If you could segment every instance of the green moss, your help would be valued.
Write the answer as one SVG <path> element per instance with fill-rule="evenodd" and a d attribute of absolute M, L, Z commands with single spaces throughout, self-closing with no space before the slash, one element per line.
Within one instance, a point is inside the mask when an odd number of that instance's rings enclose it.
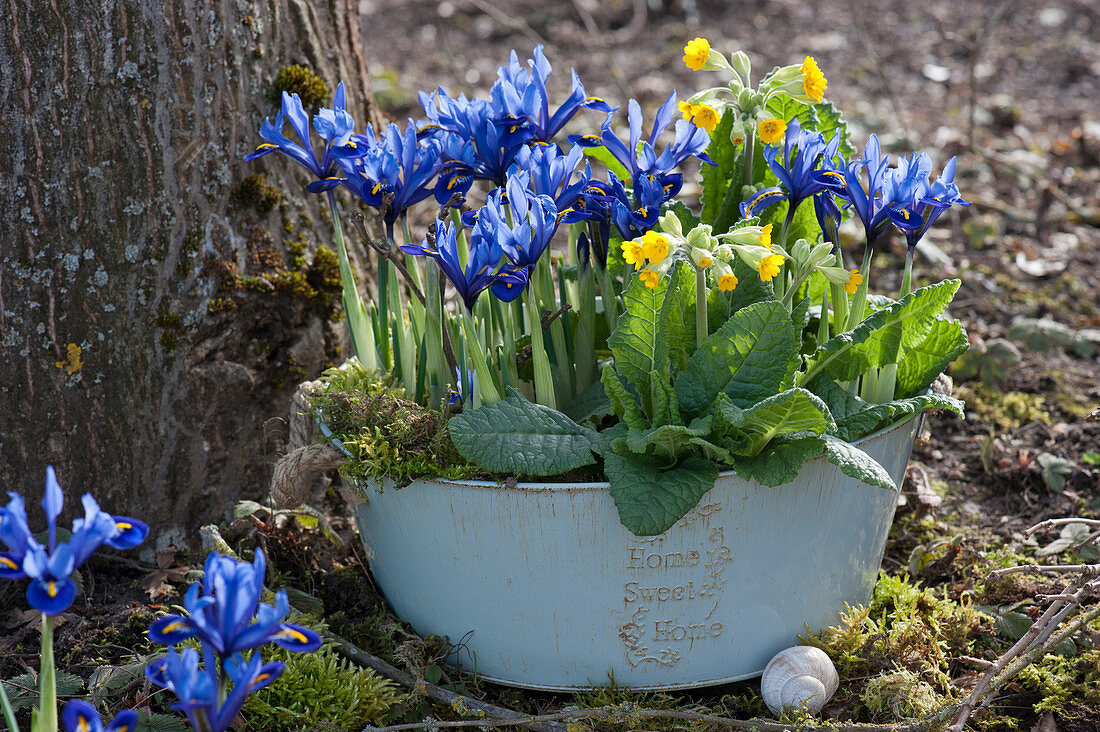
<path fill-rule="evenodd" d="M 330 93 L 327 84 L 309 68 L 301 65 L 292 65 L 280 69 L 274 82 L 269 96 L 273 104 L 281 104 L 282 92 L 286 92 L 298 95 L 304 107 L 308 110 L 313 111 L 320 107 L 328 101 Z"/>
<path fill-rule="evenodd" d="M 229 212 L 247 209 L 252 209 L 262 217 L 266 217 L 283 198 L 282 192 L 276 187 L 268 183 L 263 175 L 258 173 L 254 173 L 247 176 L 230 196 L 229 203 Z"/>
<path fill-rule="evenodd" d="M 330 371 L 322 375 L 323 388 L 311 397 L 313 408 L 323 413 L 326 422 L 354 459 L 347 461 L 341 469 L 350 479 L 361 484 L 367 480 L 391 478 L 400 486 L 422 477 L 461 478 L 479 474 L 479 470 L 462 459 L 455 450 L 446 431 L 445 417 L 438 412 L 426 409 L 404 398 L 404 391 L 357 366 Z"/>
<path fill-rule="evenodd" d="M 159 312 L 151 321 L 154 326 L 161 330 L 158 341 L 167 351 L 172 351 L 177 347 L 179 337 L 184 333 L 184 327 L 182 319 L 179 315 L 171 312 L 166 306 L 162 306 Z"/>
<path fill-rule="evenodd" d="M 219 297 L 208 302 L 206 311 L 210 314 L 229 311 L 236 309 L 237 305 L 236 301 L 230 297 Z"/>
<path fill-rule="evenodd" d="M 911 671 L 904 669 L 881 674 L 867 681 L 860 696 L 860 702 L 874 721 L 882 722 L 909 719 L 926 716 L 942 707 L 958 694 L 948 696 L 938 693 L 933 687 Z"/>
<path fill-rule="evenodd" d="M 1004 392 L 990 385 L 979 382 L 971 382 L 959 387 L 958 396 L 966 402 L 968 411 L 980 420 L 988 423 L 1002 431 L 1012 430 L 1030 422 L 1037 421 L 1050 424 L 1050 414 L 1044 410 L 1045 400 L 1042 395 L 1011 391 Z"/>
<path fill-rule="evenodd" d="M 314 653 L 292 653 L 280 648 L 265 649 L 265 661 L 281 661 L 286 663 L 285 671 L 276 682 L 248 696 L 242 713 L 251 729 L 296 731 L 307 729 L 359 729 L 367 722 L 378 724 L 384 722 L 390 709 L 406 700 L 394 683 L 371 670 L 353 666 L 327 646 Z"/>
<path fill-rule="evenodd" d="M 867 608 L 848 608 L 837 625 L 803 640 L 826 651 L 833 660 L 842 679 L 866 677 L 885 671 L 907 670 L 920 675 L 939 693 L 948 694 L 951 690 L 948 667 L 952 658 L 971 654 L 979 631 L 991 622 L 990 618 L 967 604 L 945 598 L 906 577 L 893 577 L 881 575 Z"/>

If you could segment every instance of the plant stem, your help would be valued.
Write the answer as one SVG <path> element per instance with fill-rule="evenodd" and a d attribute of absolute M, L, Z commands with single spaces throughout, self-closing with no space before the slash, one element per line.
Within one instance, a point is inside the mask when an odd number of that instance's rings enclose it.
<path fill-rule="evenodd" d="M 754 149 L 754 134 L 751 129 L 747 129 L 745 133 L 743 159 L 742 182 L 743 187 L 752 185 L 753 181 Z"/>
<path fill-rule="evenodd" d="M 11 705 L 4 688 L 4 681 L 0 679 L 0 709 L 3 713 L 4 720 L 8 728 L 8 732 L 19 732 L 19 731 Z"/>
<path fill-rule="evenodd" d="M 541 312 L 533 288 L 529 286 L 523 295 L 526 300 L 526 313 L 531 341 L 536 400 L 541 405 L 556 408 L 556 396 L 541 324 Z"/>
<path fill-rule="evenodd" d="M 848 316 L 848 302 L 847 293 L 842 285 L 830 284 L 832 296 L 833 310 L 833 331 L 834 335 L 841 333 L 845 330 Z M 836 250 L 836 266 L 845 270 L 842 251 L 838 247 Z"/>
<path fill-rule="evenodd" d="M 852 302 L 845 330 L 850 330 L 857 326 L 864 318 L 867 297 L 869 274 L 869 269 L 873 251 L 869 245 L 865 251 L 863 261 L 860 270 L 863 279 L 858 287 Z"/>
<path fill-rule="evenodd" d="M 706 269 L 696 266 L 696 327 L 697 347 L 701 347 L 709 335 L 708 326 L 706 275 Z"/>
<path fill-rule="evenodd" d="M 899 300 L 909 294 L 912 290 L 912 269 L 914 252 L 914 248 L 910 247 L 907 251 L 903 276 L 898 298 Z"/>
<path fill-rule="evenodd" d="M 53 617 L 43 613 L 41 624 L 41 661 L 39 677 L 39 713 L 38 718 L 42 732 L 56 732 L 58 728 L 56 682 L 56 674 L 52 643 L 53 639 Z"/>

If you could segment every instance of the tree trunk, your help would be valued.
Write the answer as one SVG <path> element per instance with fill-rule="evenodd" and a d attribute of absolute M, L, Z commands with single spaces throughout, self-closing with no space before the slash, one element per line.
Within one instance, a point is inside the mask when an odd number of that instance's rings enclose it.
<path fill-rule="evenodd" d="M 348 106 L 361 128 L 374 106 L 359 38 L 361 25 L 355 0 L 161 1 L 9 0 L 0 34 L 0 259 L 0 485 L 35 500 L 42 495 L 46 465 L 54 464 L 71 509 L 80 493 L 91 492 L 108 511 L 139 517 L 153 525 L 159 544 L 197 544 L 196 526 L 224 519 L 236 500 L 264 495 L 273 445 L 265 436 L 265 420 L 286 415 L 295 383 L 340 360 L 333 317 L 340 300 L 331 257 L 313 254 L 317 244 L 331 241 L 320 199 L 305 192 L 306 172 L 277 155 L 249 164 L 241 159 L 259 143 L 259 124 L 278 109 L 270 93 L 279 70 L 293 63 L 308 67 L 329 84 L 326 105 L 341 78 L 348 89 Z"/>

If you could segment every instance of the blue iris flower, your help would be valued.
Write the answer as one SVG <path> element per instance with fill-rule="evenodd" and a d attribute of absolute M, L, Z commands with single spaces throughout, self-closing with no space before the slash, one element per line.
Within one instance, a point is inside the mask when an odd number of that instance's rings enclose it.
<path fill-rule="evenodd" d="M 592 176 L 591 166 L 586 162 L 583 170 L 577 171 L 584 158 L 583 149 L 575 145 L 565 155 L 557 145 L 549 144 L 535 144 L 521 150 L 517 155 L 514 170 L 521 169 L 529 174 L 531 190 L 537 194 L 552 198 L 559 217 L 572 208 L 589 186 Z"/>
<path fill-rule="evenodd" d="M 511 52 L 509 63 L 498 68 L 498 78 L 489 91 L 494 108 L 502 115 L 497 120 L 503 122 L 512 121 L 524 124 L 530 131 L 532 141 L 550 142 L 571 118 L 582 108 L 610 113 L 615 110 L 599 97 L 588 97 L 575 71 L 571 70 L 572 83 L 570 94 L 551 116 L 549 109 L 549 101 L 546 82 L 553 70 L 543 52 L 543 45 L 534 47 L 533 58 L 528 61 L 529 70 L 522 66 L 515 51 Z"/>
<path fill-rule="evenodd" d="M 526 120 L 503 120 L 503 113 L 487 101 L 476 99 L 468 100 L 464 94 L 453 100 L 440 88 L 431 95 L 420 92 L 420 100 L 430 124 L 421 129 L 421 135 L 433 134 L 442 141 L 444 161 L 436 191 L 437 202 L 445 203 L 456 189 L 465 193 L 473 179 L 490 180 L 497 186 L 505 185 L 508 171 L 519 151 L 533 135 L 533 129 Z"/>
<path fill-rule="evenodd" d="M 247 661 L 240 654 L 225 659 L 222 669 L 233 687 L 221 702 L 217 665 L 212 655 L 204 650 L 204 660 L 200 662 L 199 653 L 190 647 L 177 654 L 174 649 L 169 649 L 167 656 L 154 661 L 147 666 L 144 674 L 154 684 L 173 691 L 178 699 L 171 707 L 186 714 L 194 729 L 212 732 L 224 732 L 229 729 L 242 707 L 248 694 L 272 683 L 283 673 L 285 666 L 281 661 L 264 664 L 260 653 L 253 653 Z"/>
<path fill-rule="evenodd" d="M 674 141 L 668 145 L 658 154 L 656 150 L 658 138 L 678 114 L 674 90 L 658 110 L 648 139 L 642 139 L 642 117 L 640 105 L 632 98 L 628 104 L 629 139 L 626 143 L 614 133 L 611 126 L 613 115 L 609 114 L 603 123 L 600 135 L 569 136 L 569 141 L 585 147 L 603 146 L 634 176 L 643 173 L 660 178 L 671 173 L 690 157 L 694 156 L 706 163 L 714 165 L 705 152 L 710 140 L 709 133 L 687 120 L 681 119 L 676 120 Z"/>
<path fill-rule="evenodd" d="M 148 526 L 138 520 L 121 516 L 115 517 L 101 511 L 95 500 L 87 493 L 82 498 L 85 516 L 73 522 L 71 536 L 68 541 L 58 543 L 56 539 L 56 521 L 62 510 L 63 496 L 52 467 L 47 467 L 45 494 L 42 504 L 47 516 L 48 530 L 48 545 L 42 545 L 31 535 L 22 497 L 9 492 L 9 504 L 0 510 L 0 539 L 8 549 L 0 555 L 0 578 L 11 579 L 31 577 L 27 590 L 28 603 L 47 615 L 56 615 L 69 607 L 76 595 L 76 585 L 70 576 L 104 543 L 112 548 L 127 549 L 139 545 L 148 534 Z"/>
<path fill-rule="evenodd" d="M 440 143 L 432 139 L 418 140 L 416 127 L 410 119 L 404 133 L 394 122 L 388 125 L 380 139 L 375 139 L 373 133 L 355 136 L 357 155 L 351 156 L 340 154 L 338 161 L 346 176 L 343 184 L 363 201 L 376 209 L 381 206 L 384 194 L 392 194 L 393 200 L 384 217 L 392 239 L 392 227 L 408 208 L 432 195 L 431 181 L 440 170 Z"/>
<path fill-rule="evenodd" d="M 138 716 L 133 710 L 126 710 L 119 712 L 105 729 L 99 714 L 93 706 L 85 701 L 75 699 L 66 703 L 62 713 L 62 721 L 66 732 L 132 732 L 137 728 Z"/>
<path fill-rule="evenodd" d="M 796 118 L 787 125 L 782 146 L 777 144 L 765 146 L 763 156 L 769 167 L 779 180 L 780 185 L 763 189 L 747 200 L 742 202 L 740 208 L 742 215 L 746 217 L 759 215 L 762 211 L 782 200 L 789 201 L 789 210 L 794 211 L 804 200 L 827 188 L 827 183 L 814 174 L 820 162 L 829 166 L 837 154 L 840 142 L 840 134 L 835 135 L 827 144 L 820 132 L 801 129 L 800 123 Z"/>
<path fill-rule="evenodd" d="M 661 206 L 675 195 L 681 184 L 680 175 L 666 176 L 667 183 L 663 186 L 660 178 L 644 173 L 634 175 L 632 192 L 628 192 L 623 182 L 614 173 L 608 172 L 608 183 L 593 182 L 585 192 L 584 209 L 587 219 L 599 223 L 599 235 L 603 242 L 607 241 L 609 233 L 609 224 L 613 222 L 622 239 L 632 239 L 642 235 L 656 224 L 661 212 Z M 567 220 L 580 214 L 572 214 Z"/>
<path fill-rule="evenodd" d="M 536 194 L 530 189 L 531 175 L 525 171 L 518 171 L 510 176 L 505 189 L 496 189 L 488 195 L 485 205 L 480 209 L 471 238 L 471 247 L 476 240 L 484 241 L 487 249 L 499 248 L 515 268 L 526 268 L 529 274 L 548 247 L 557 227 L 557 209 L 551 196 Z M 509 225 L 505 204 L 510 207 L 512 224 Z"/>
<path fill-rule="evenodd" d="M 433 258 L 449 281 L 453 284 L 467 309 L 472 309 L 480 293 L 504 278 L 510 278 L 514 286 L 518 286 L 520 276 L 512 272 L 497 273 L 504 253 L 494 240 L 471 236 L 467 262 L 464 268 L 458 253 L 456 229 L 451 222 L 436 219 L 434 235 L 425 237 L 419 245 L 409 244 L 399 246 L 406 253 Z M 517 291 L 522 293 L 522 285 Z"/>
<path fill-rule="evenodd" d="M 903 209 L 917 225 L 900 226 L 906 237 L 908 247 L 911 252 L 933 223 L 952 205 L 971 206 L 970 202 L 963 199 L 954 180 L 956 169 L 956 158 L 952 157 L 946 164 L 942 172 L 934 181 L 930 181 L 931 162 L 926 154 L 920 153 L 899 161 L 896 175 L 906 182 L 895 195 L 904 205 Z"/>
<path fill-rule="evenodd" d="M 346 108 L 344 84 L 339 82 L 332 109 L 321 109 L 312 119 L 313 127 L 325 143 L 324 152 L 320 161 L 316 156 L 310 134 L 310 118 L 297 94 L 283 92 L 281 108 L 273 122 L 268 118 L 262 125 L 259 134 L 265 141 L 253 152 L 246 156 L 244 160 L 253 160 L 276 151 L 280 152 L 294 160 L 311 172 L 317 179 L 306 186 L 310 192 L 319 192 L 331 189 L 340 183 L 338 160 L 340 148 L 355 144 L 352 140 L 354 120 Z M 298 142 L 293 141 L 282 133 L 285 121 L 289 121 L 298 138 Z"/>
<path fill-rule="evenodd" d="M 155 620 L 148 631 L 149 639 L 156 643 L 173 646 L 196 635 L 204 645 L 213 649 L 222 658 L 272 642 L 288 650 L 302 652 L 315 650 L 321 646 L 321 639 L 314 631 L 299 625 L 282 621 L 290 609 L 285 589 L 275 594 L 276 606 L 260 602 L 266 567 L 264 552 L 257 550 L 252 565 L 211 552 L 205 563 L 202 586 L 197 582 L 190 587 L 183 600 L 188 615 L 170 614 Z"/>

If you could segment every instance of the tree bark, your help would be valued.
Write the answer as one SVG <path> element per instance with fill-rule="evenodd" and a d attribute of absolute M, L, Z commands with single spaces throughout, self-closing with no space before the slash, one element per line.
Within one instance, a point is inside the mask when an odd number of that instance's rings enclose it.
<path fill-rule="evenodd" d="M 265 438 L 265 420 L 286 415 L 295 383 L 340 360 L 332 319 L 339 300 L 328 259 L 310 254 L 331 239 L 318 199 L 305 191 L 306 172 L 277 155 L 249 164 L 241 158 L 257 145 L 259 124 L 278 109 L 268 96 L 279 69 L 293 63 L 307 66 L 330 85 L 327 103 L 341 78 L 360 129 L 374 109 L 360 37 L 361 27 L 356 0 L 122 0 L 8 0 L 0 36 L 0 272 L 0 484 L 35 501 L 42 495 L 46 465 L 54 464 L 71 508 L 84 491 L 94 494 L 106 510 L 147 520 L 158 536 L 156 544 L 197 545 L 197 525 L 224 519 L 236 500 L 263 496 L 270 471 L 271 440 Z"/>

